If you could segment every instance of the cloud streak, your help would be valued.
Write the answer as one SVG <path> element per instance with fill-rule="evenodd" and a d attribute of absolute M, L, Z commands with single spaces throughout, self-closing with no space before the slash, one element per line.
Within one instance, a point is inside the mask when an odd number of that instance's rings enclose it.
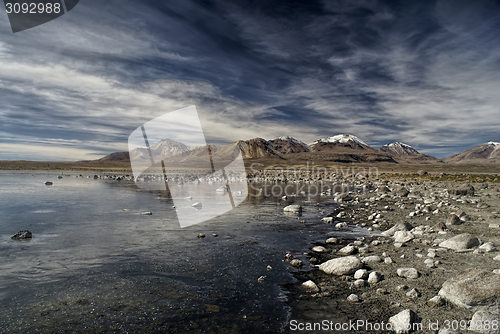
<path fill-rule="evenodd" d="M 106 1 L 89 0 L 81 3 L 67 15 L 43 25 L 14 35 L 4 19 L 0 23 L 0 150 L 2 159 L 51 159 L 86 159 L 126 148 L 127 136 L 141 124 L 170 111 L 196 104 L 207 139 L 215 144 L 256 137 L 273 138 L 283 135 L 292 135 L 306 142 L 344 132 L 353 133 L 375 147 L 394 141 L 403 141 L 426 153 L 447 156 L 469 147 L 492 140 L 500 141 L 497 87 L 500 81 L 500 37 L 496 33 L 500 27 L 500 8 L 496 1 L 425 1 L 401 3 L 390 1 L 272 1 L 193 1 Z"/>

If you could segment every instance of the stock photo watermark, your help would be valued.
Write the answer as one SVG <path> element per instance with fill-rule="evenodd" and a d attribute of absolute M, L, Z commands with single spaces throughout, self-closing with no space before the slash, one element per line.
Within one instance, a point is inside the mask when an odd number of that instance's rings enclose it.
<path fill-rule="evenodd" d="M 5 9 L 8 16 L 13 33 L 15 33 L 35 27 L 53 20 L 67 13 L 75 7 L 79 2 L 79 0 L 4 0 Z"/>

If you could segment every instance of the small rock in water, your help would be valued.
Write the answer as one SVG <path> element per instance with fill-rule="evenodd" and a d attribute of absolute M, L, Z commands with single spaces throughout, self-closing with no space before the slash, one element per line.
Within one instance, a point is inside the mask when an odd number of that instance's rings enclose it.
<path fill-rule="evenodd" d="M 288 205 L 290 206 L 286 206 L 283 210 L 284 212 L 301 213 L 302 211 L 302 206 L 298 205 Z"/>
<path fill-rule="evenodd" d="M 257 281 L 260 283 L 263 283 L 266 277 L 267 276 L 260 276 Z"/>
<path fill-rule="evenodd" d="M 331 237 L 333 238 L 328 238 L 325 242 L 329 244 L 334 244 L 338 243 L 338 239 L 336 238 Z"/>
<path fill-rule="evenodd" d="M 201 233 L 200 233 L 196 236 L 199 238 L 205 238 L 205 234 Z"/>
<path fill-rule="evenodd" d="M 316 246 L 311 249 L 311 250 L 318 253 L 322 253 L 327 252 L 327 249 L 325 247 L 321 246 Z"/>
<path fill-rule="evenodd" d="M 149 212 L 141 212 L 140 215 L 152 215 L 152 212 L 148 211 Z"/>
<path fill-rule="evenodd" d="M 291 261 L 290 260 L 290 265 L 294 267 L 299 268 L 303 266 L 303 264 L 301 260 L 295 259 Z"/>
<path fill-rule="evenodd" d="M 273 269 L 272 266 L 269 265 L 265 268 L 269 271 Z"/>
<path fill-rule="evenodd" d="M 214 237 L 218 237 L 218 234 L 214 233 L 212 233 L 211 236 Z"/>
<path fill-rule="evenodd" d="M 191 206 L 195 208 L 202 208 L 202 203 L 198 202 L 195 203 L 191 205 Z"/>
<path fill-rule="evenodd" d="M 30 231 L 26 230 L 21 230 L 11 237 L 11 239 L 16 240 L 23 240 L 30 239 L 32 238 L 32 234 Z"/>
<path fill-rule="evenodd" d="M 47 185 L 53 185 L 53 182 L 48 181 L 44 183 L 46 184 L 45 185 L 49 186 Z"/>

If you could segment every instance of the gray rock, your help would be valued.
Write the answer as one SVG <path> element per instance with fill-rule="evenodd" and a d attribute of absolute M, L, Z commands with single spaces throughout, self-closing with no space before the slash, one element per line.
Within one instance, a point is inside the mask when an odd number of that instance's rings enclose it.
<path fill-rule="evenodd" d="M 412 232 L 406 231 L 396 231 L 393 236 L 395 244 L 396 243 L 405 243 L 410 241 L 415 238 L 415 237 Z"/>
<path fill-rule="evenodd" d="M 152 212 L 148 211 L 149 212 L 141 212 L 140 215 L 152 215 Z"/>
<path fill-rule="evenodd" d="M 356 288 L 360 288 L 365 286 L 366 285 L 366 281 L 363 279 L 358 279 L 353 282 L 353 286 Z"/>
<path fill-rule="evenodd" d="M 328 244 L 334 244 L 338 243 L 338 239 L 336 238 L 331 237 L 333 238 L 328 238 L 325 242 Z"/>
<path fill-rule="evenodd" d="M 399 187 L 394 190 L 395 194 L 401 197 L 407 197 L 409 193 L 409 192 L 406 188 L 402 187 Z"/>
<path fill-rule="evenodd" d="M 26 230 L 21 230 L 12 236 L 11 239 L 16 240 L 23 240 L 30 239 L 32 238 L 32 234 L 30 231 Z"/>
<path fill-rule="evenodd" d="M 374 271 L 370 273 L 367 280 L 369 284 L 373 284 L 377 283 L 381 280 L 382 276 L 382 274 L 381 273 L 377 271 Z"/>
<path fill-rule="evenodd" d="M 479 245 L 479 249 L 480 249 L 487 253 L 497 251 L 497 249 L 495 245 L 491 242 L 487 242 L 480 246 Z"/>
<path fill-rule="evenodd" d="M 449 226 L 458 225 L 462 224 L 462 222 L 460 218 L 456 215 L 454 214 L 450 214 L 447 219 L 446 221 L 446 225 Z"/>
<path fill-rule="evenodd" d="M 410 279 L 415 279 L 419 277 L 419 275 L 418 271 L 414 268 L 398 268 L 397 271 L 397 275 L 400 277 L 402 277 Z"/>
<path fill-rule="evenodd" d="M 347 301 L 352 302 L 359 302 L 360 299 L 358 295 L 354 294 L 352 294 L 347 297 Z"/>
<path fill-rule="evenodd" d="M 457 188 L 450 188 L 446 191 L 448 191 L 448 194 L 458 196 L 464 196 L 466 195 L 473 196 L 475 192 L 475 190 L 473 186 L 466 184 L 463 185 Z"/>
<path fill-rule="evenodd" d="M 352 245 L 347 245 L 349 246 L 345 246 L 336 252 L 342 255 L 350 255 L 356 252 L 356 247 Z"/>
<path fill-rule="evenodd" d="M 325 247 L 321 246 L 316 246 L 311 249 L 311 250 L 318 253 L 322 253 L 327 252 L 327 249 Z"/>
<path fill-rule="evenodd" d="M 500 323 L 500 314 L 486 311 L 479 311 L 475 312 L 471 320 L 468 330 L 485 334 L 496 334 L 500 333 L 498 324 Z M 491 326 L 496 322 L 497 326 Z"/>
<path fill-rule="evenodd" d="M 357 279 L 366 279 L 368 276 L 368 271 L 365 269 L 358 269 L 354 274 L 354 278 Z"/>
<path fill-rule="evenodd" d="M 421 323 L 421 318 L 415 313 L 412 310 L 406 309 L 395 315 L 389 319 L 389 323 L 392 325 L 392 329 L 398 334 L 402 334 L 411 333 L 417 330 L 422 328 Z"/>
<path fill-rule="evenodd" d="M 439 244 L 440 247 L 442 247 L 455 250 L 456 251 L 461 251 L 469 249 L 479 245 L 479 240 L 475 237 L 472 235 L 468 233 L 463 233 L 452 238 L 444 241 Z"/>
<path fill-rule="evenodd" d="M 437 295 L 439 296 L 434 296 L 434 297 L 427 301 L 427 305 L 432 307 L 436 307 L 444 305 L 444 300 L 441 296 Z"/>
<path fill-rule="evenodd" d="M 354 273 L 354 272 L 362 267 L 362 263 L 357 257 L 353 256 L 345 256 L 347 257 L 342 257 L 329 260 L 323 263 L 319 267 L 319 269 L 328 274 L 341 275 L 349 275 Z"/>
<path fill-rule="evenodd" d="M 319 292 L 319 288 L 318 287 L 312 280 L 308 280 L 308 281 L 302 283 L 301 287 L 307 291 L 309 291 L 315 293 Z"/>
<path fill-rule="evenodd" d="M 381 233 L 382 236 L 386 236 L 388 237 L 393 236 L 396 231 L 410 231 L 413 227 L 411 224 L 404 221 L 401 221 L 388 230 L 385 231 Z"/>
<path fill-rule="evenodd" d="M 301 213 L 302 211 L 302 206 L 298 205 L 288 205 L 282 210 L 285 212 L 297 213 Z"/>
<path fill-rule="evenodd" d="M 373 264 L 380 263 L 382 260 L 379 256 L 375 255 L 371 255 L 373 256 L 368 256 L 363 258 L 362 261 L 365 264 Z"/>
<path fill-rule="evenodd" d="M 53 185 L 53 182 L 48 181 L 44 183 L 46 184 L 45 185 L 49 186 L 47 185 Z"/>
<path fill-rule="evenodd" d="M 461 272 L 444 282 L 440 291 L 439 290 L 439 295 L 449 302 L 460 307 L 468 308 L 485 305 L 497 305 L 500 295 L 500 275 L 477 269 L 468 269 Z"/>
<path fill-rule="evenodd" d="M 413 289 L 407 292 L 406 295 L 407 297 L 411 299 L 415 299 L 421 296 L 420 292 L 417 289 L 413 288 Z"/>
<path fill-rule="evenodd" d="M 303 266 L 303 265 L 302 261 L 297 259 L 294 259 L 290 261 L 290 265 L 294 267 L 299 268 Z"/>

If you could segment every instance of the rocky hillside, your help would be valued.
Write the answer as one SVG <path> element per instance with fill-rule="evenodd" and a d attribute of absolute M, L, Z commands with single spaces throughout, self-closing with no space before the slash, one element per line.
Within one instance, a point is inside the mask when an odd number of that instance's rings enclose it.
<path fill-rule="evenodd" d="M 450 163 L 500 163 L 500 142 L 489 142 L 484 144 L 478 145 L 446 158 L 442 160 Z"/>
<path fill-rule="evenodd" d="M 276 139 L 268 141 L 272 144 L 274 150 L 282 154 L 290 154 L 304 152 L 309 152 L 310 148 L 307 144 L 292 137 L 287 136 L 285 137 L 280 137 Z"/>
<path fill-rule="evenodd" d="M 274 149 L 274 145 L 270 142 L 264 139 L 260 138 L 255 138 L 248 140 L 244 141 L 240 140 L 235 143 L 241 150 L 244 158 L 266 158 L 271 157 L 282 158 L 281 153 Z"/>

